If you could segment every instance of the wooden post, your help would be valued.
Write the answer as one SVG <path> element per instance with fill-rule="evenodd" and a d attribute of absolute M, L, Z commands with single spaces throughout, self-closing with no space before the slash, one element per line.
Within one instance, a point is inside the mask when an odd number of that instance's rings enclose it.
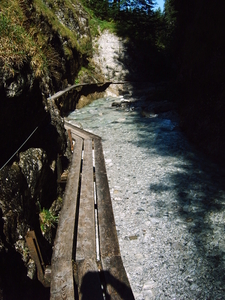
<path fill-rule="evenodd" d="M 37 267 L 37 276 L 39 281 L 46 287 L 50 287 L 50 281 L 45 278 L 45 266 L 41 253 L 36 236 L 34 231 L 28 231 L 26 237 L 25 237 L 27 245 L 28 246 L 31 257 L 34 261 Z"/>

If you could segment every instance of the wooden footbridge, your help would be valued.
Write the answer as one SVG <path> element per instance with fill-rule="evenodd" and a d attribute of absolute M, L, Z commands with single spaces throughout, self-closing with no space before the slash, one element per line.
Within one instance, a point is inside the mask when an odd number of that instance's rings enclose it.
<path fill-rule="evenodd" d="M 134 299 L 133 295 L 121 258 L 109 189 L 102 146 L 101 138 L 97 136 L 65 122 L 65 127 L 68 131 L 70 138 L 73 142 L 73 156 L 68 177 L 63 205 L 60 215 L 59 222 L 53 252 L 51 268 L 51 300 L 66 299 L 82 299 L 86 300 L 95 299 Z"/>

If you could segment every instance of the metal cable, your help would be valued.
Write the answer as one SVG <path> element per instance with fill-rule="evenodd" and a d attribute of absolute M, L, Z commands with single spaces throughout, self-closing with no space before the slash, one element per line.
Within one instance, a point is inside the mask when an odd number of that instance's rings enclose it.
<path fill-rule="evenodd" d="M 6 162 L 1 168 L 0 171 L 5 167 L 8 163 L 19 151 L 31 137 L 37 130 L 39 127 L 40 126 L 37 126 L 28 137 L 18 149 L 14 153 Z"/>
<path fill-rule="evenodd" d="M 43 118 L 39 124 L 32 132 L 28 137 L 16 151 L 5 163 L 0 169 L 0 172 L 8 163 L 19 151 L 26 143 L 33 135 L 37 130 L 46 118 L 48 115 L 46 114 L 44 118 Z M 52 100 L 51 97 L 51 95 L 49 95 L 49 99 Z"/>

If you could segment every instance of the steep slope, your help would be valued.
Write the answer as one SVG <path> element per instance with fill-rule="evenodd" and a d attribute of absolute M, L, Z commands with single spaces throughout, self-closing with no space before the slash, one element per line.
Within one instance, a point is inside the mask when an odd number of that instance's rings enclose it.
<path fill-rule="evenodd" d="M 50 264 L 52 247 L 51 243 L 54 236 L 46 233 L 44 238 L 41 231 L 51 222 L 44 224 L 45 220 L 44 212 L 49 211 L 53 216 L 60 208 L 63 190 L 57 183 L 57 160 L 61 157 L 65 165 L 71 157 L 67 147 L 67 139 L 59 110 L 53 102 L 47 100 L 48 96 L 70 84 L 74 84 L 75 79 L 82 66 L 87 66 L 88 62 L 87 58 L 91 55 L 92 43 L 87 14 L 79 2 L 75 0 L 59 0 L 55 1 L 47 0 L 3 0 L 0 4 L 0 126 L 1 151 L 0 164 L 0 299 L 49 299 L 49 289 L 44 289 L 36 279 L 36 272 L 34 263 L 31 259 L 25 241 L 25 236 L 28 230 L 35 230 L 46 264 Z M 5 165 L 6 161 L 22 146 L 21 150 Z"/>

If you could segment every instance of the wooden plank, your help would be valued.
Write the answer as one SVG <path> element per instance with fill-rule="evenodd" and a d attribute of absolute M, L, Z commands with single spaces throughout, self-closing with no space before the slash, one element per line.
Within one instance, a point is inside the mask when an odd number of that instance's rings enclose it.
<path fill-rule="evenodd" d="M 96 259 L 96 251 L 95 230 L 94 197 L 93 167 L 92 148 L 92 140 L 91 139 L 87 140 L 84 140 L 84 149 L 83 160 L 82 175 L 81 184 L 80 199 L 79 212 L 78 225 L 76 247 L 76 257 L 75 257 L 77 272 L 77 276 L 78 280 L 77 285 L 78 289 L 79 299 L 81 299 L 84 291 L 83 289 L 86 279 L 90 274 L 94 274 L 97 270 Z"/>
<path fill-rule="evenodd" d="M 57 231 L 52 261 L 52 270 L 51 299 L 73 299 L 77 297 L 80 299 L 103 299 L 103 296 L 98 268 L 96 262 L 95 220 L 94 199 L 94 182 L 92 150 L 93 138 L 95 153 L 95 168 L 97 199 L 98 211 L 100 248 L 102 270 L 101 275 L 106 286 L 106 299 L 108 296 L 112 299 L 134 299 L 124 267 L 121 259 L 111 200 L 108 183 L 103 152 L 101 138 L 85 131 L 70 124 L 67 126 L 65 123 L 65 129 L 70 129 L 75 143 L 71 172 L 74 172 L 74 168 L 78 168 L 77 174 L 80 174 L 82 157 L 81 153 L 83 144 L 83 158 L 81 180 L 81 186 L 79 191 L 79 179 L 71 182 L 71 175 L 69 175 L 64 201 L 59 223 L 60 233 Z M 72 264 L 73 245 L 75 248 L 75 265 Z M 75 287 L 73 283 L 73 274 L 75 278 Z M 75 204 L 71 205 L 73 199 L 75 199 Z M 79 167 L 75 164 L 79 160 Z"/>
<path fill-rule="evenodd" d="M 95 172 L 96 180 L 97 202 L 98 207 L 99 229 L 100 238 L 101 254 L 102 258 L 115 255 L 120 255 L 119 245 L 117 235 L 112 206 L 107 176 L 101 140 L 94 140 L 95 158 Z"/>
<path fill-rule="evenodd" d="M 71 132 L 71 129 L 68 129 L 68 135 L 71 147 L 71 152 L 73 152 L 73 144 Z"/>
<path fill-rule="evenodd" d="M 107 81 L 105 82 L 89 83 L 77 84 L 70 86 L 69 86 L 63 90 L 61 91 L 59 91 L 53 95 L 47 98 L 47 100 L 54 100 L 61 97 L 63 95 L 76 88 L 84 86 L 94 86 L 92 85 L 100 86 L 106 84 L 123 84 L 129 82 L 127 81 L 120 81 L 122 82 L 118 81 L 118 82 Z"/>
<path fill-rule="evenodd" d="M 106 284 L 106 288 L 108 293 L 112 299 L 134 299 L 127 275 L 122 262 L 117 235 L 111 200 L 107 176 L 103 152 L 101 140 L 97 139 L 98 140 L 94 140 L 95 158 L 95 171 L 96 181 L 97 201 L 98 211 L 99 231 L 100 249 L 102 266 Z"/>
<path fill-rule="evenodd" d="M 67 299 L 74 299 L 73 267 L 72 260 L 73 249 L 74 243 L 74 236 L 75 220 L 77 205 L 77 199 L 79 187 L 80 172 L 81 166 L 81 162 L 83 143 L 83 139 L 76 139 L 72 161 L 69 175 L 66 187 L 63 205 L 62 209 L 60 213 L 59 222 L 55 239 L 52 258 L 52 276 L 50 294 L 50 300 Z"/>
<path fill-rule="evenodd" d="M 45 266 L 41 253 L 36 236 L 34 231 L 28 231 L 25 237 L 27 245 L 29 249 L 29 252 L 31 257 L 34 261 L 37 267 L 37 276 L 39 281 L 46 287 L 50 287 L 50 283 L 45 277 Z"/>
<path fill-rule="evenodd" d="M 110 299 L 115 299 L 119 300 L 120 299 L 133 300 L 135 299 L 128 279 L 123 264 L 121 257 L 122 256 L 113 256 L 111 257 L 107 257 L 102 260 L 103 272 L 106 284 L 106 290 L 110 297 Z"/>
<path fill-rule="evenodd" d="M 64 123 L 64 126 L 66 130 L 69 130 L 70 129 L 72 133 L 72 138 L 74 134 L 75 135 L 81 138 L 86 139 L 90 139 L 90 135 L 81 129 L 79 131 L 78 127 L 76 127 L 70 124 L 66 123 Z"/>
<path fill-rule="evenodd" d="M 76 139 L 78 137 L 85 139 L 84 140 L 92 138 L 88 135 L 84 134 L 80 134 L 80 133 L 73 130 L 72 133 L 72 139 Z"/>
<path fill-rule="evenodd" d="M 100 137 L 94 134 L 80 128 L 70 123 L 65 120 L 64 121 L 64 126 L 67 130 L 70 129 L 72 130 L 72 133 L 85 139 L 87 139 L 91 138 L 96 139 L 94 138 L 100 139 Z"/>
<path fill-rule="evenodd" d="M 76 256 L 76 261 L 83 260 L 87 258 L 95 258 L 95 227 L 94 204 L 94 197 L 93 174 L 93 170 L 92 147 L 92 140 L 84 140 L 84 148 L 81 185 L 80 198 L 79 212 L 78 227 L 77 239 Z"/>
<path fill-rule="evenodd" d="M 79 300 L 85 300 L 83 299 L 92 300 L 103 300 L 103 293 L 101 289 L 101 285 L 99 273 L 96 263 L 93 259 L 84 259 L 86 260 L 76 262 L 77 276 L 78 281 L 76 279 L 78 289 L 77 293 Z"/>

